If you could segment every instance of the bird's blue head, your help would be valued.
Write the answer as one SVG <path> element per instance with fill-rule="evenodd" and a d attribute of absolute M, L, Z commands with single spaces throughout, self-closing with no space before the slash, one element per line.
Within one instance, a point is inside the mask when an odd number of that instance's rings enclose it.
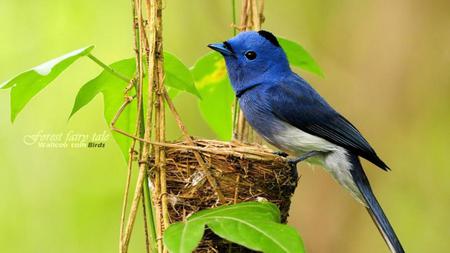
<path fill-rule="evenodd" d="M 237 91 L 258 83 L 270 81 L 274 81 L 291 72 L 287 58 L 276 37 L 272 33 L 262 30 L 257 32 L 253 31 L 243 32 L 232 38 L 222 43 L 211 44 L 207 45 L 212 49 L 222 54 L 225 59 L 228 72 L 231 82 L 235 91 Z"/>

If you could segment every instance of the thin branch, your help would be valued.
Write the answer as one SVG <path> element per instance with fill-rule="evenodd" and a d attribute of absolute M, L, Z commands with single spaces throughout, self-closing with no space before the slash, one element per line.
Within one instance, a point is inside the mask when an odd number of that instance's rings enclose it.
<path fill-rule="evenodd" d="M 157 239 L 155 227 L 154 211 L 153 204 L 151 198 L 151 193 L 149 185 L 149 181 L 148 179 L 150 178 L 148 173 L 147 171 L 146 179 L 148 180 L 144 180 L 144 186 L 143 184 L 144 192 L 144 197 L 146 201 L 148 204 L 146 205 L 147 209 L 148 217 L 149 222 L 152 227 L 150 227 L 150 242 L 151 240 L 150 246 L 151 252 L 157 252 L 157 244 L 156 239 Z"/>
<path fill-rule="evenodd" d="M 257 4 L 257 0 L 252 0 L 252 9 L 253 29 L 257 31 L 261 29 L 261 23 L 259 17 L 260 17 Z"/>
<path fill-rule="evenodd" d="M 152 12 L 150 0 L 146 0 L 145 8 L 147 17 L 151 22 L 144 26 L 142 18 L 140 24 L 143 29 L 141 31 L 141 36 L 140 40 L 144 45 L 146 57 L 148 80 L 147 87 L 148 91 L 146 109 L 147 107 L 147 112 L 145 116 L 146 121 L 144 125 L 143 135 L 146 140 L 151 140 L 153 126 L 152 125 L 154 96 L 154 52 L 156 37 L 154 25 L 155 14 Z M 157 194 L 149 189 L 149 181 L 151 177 L 149 174 L 149 170 L 146 170 L 146 180 L 144 180 L 144 196 L 149 208 L 149 221 L 151 225 L 150 237 L 151 241 L 151 248 L 152 252 L 160 252 L 158 248 L 158 231 L 160 230 L 159 219 L 159 207 L 156 206 L 152 200 L 152 195 Z M 147 142 L 142 142 L 143 146 L 141 161 L 146 161 L 151 154 L 151 148 Z M 148 164 L 139 165 L 148 168 Z M 141 108 L 141 113 L 144 114 L 143 107 Z"/>
<path fill-rule="evenodd" d="M 237 32 L 236 23 L 236 0 L 231 0 L 232 10 L 232 22 L 233 36 L 236 36 Z"/>
<path fill-rule="evenodd" d="M 145 237 L 146 253 L 150 253 L 151 251 L 150 245 L 149 234 L 147 220 L 147 210 L 146 206 L 145 201 L 142 201 L 143 216 L 144 230 Z M 142 191 L 144 191 L 140 194 L 145 195 L 144 189 L 142 187 Z M 144 181 L 146 181 L 145 179 Z"/>
<path fill-rule="evenodd" d="M 263 12 L 264 6 L 264 0 L 243 0 L 241 12 L 241 21 L 240 25 L 241 29 L 246 30 L 261 30 L 261 25 L 264 20 Z M 253 131 L 247 121 L 246 121 L 242 112 L 238 107 L 238 103 L 236 98 L 234 105 L 233 124 L 233 138 L 242 142 L 256 142 L 260 143 L 261 139 L 255 135 Z"/>
<path fill-rule="evenodd" d="M 162 94 L 165 89 L 164 82 L 164 65 L 163 42 L 162 7 L 162 0 L 157 0 L 157 18 L 156 29 L 157 33 L 156 50 L 157 48 L 156 55 L 158 84 L 157 95 L 159 100 L 159 104 L 160 116 L 158 120 L 159 122 L 159 132 L 160 130 L 159 139 L 160 142 L 165 142 L 165 134 L 166 130 L 165 127 L 166 123 L 165 114 L 165 103 L 163 94 Z M 165 162 L 166 164 L 165 150 L 160 148 L 160 166 L 161 188 L 161 197 L 163 224 L 165 230 L 169 225 L 169 214 L 168 210 L 167 189 L 166 173 L 166 169 Z M 164 248 L 164 252 L 168 251 Z"/>
<path fill-rule="evenodd" d="M 164 68 L 162 30 L 162 0 L 155 0 L 152 6 L 153 11 L 152 15 L 155 19 L 153 23 L 156 35 L 156 40 L 154 44 L 155 49 L 154 52 L 154 60 L 156 64 L 155 69 L 155 95 L 156 95 L 154 104 L 155 108 L 155 140 L 161 142 L 165 142 L 165 112 L 164 99 L 162 95 L 162 91 L 164 88 Z M 169 219 L 167 197 L 166 169 L 165 165 L 166 161 L 165 154 L 165 149 L 161 147 L 155 147 L 155 161 L 156 167 L 155 182 L 157 182 L 157 187 L 158 191 L 154 193 L 155 202 L 161 205 L 156 210 L 158 214 L 157 219 L 158 229 L 157 233 L 158 239 L 158 251 L 166 253 L 167 251 L 163 244 L 162 239 L 164 229 L 168 227 L 169 223 Z"/>
<path fill-rule="evenodd" d="M 124 102 L 123 103 L 114 116 L 110 124 L 110 127 L 114 129 L 116 128 L 115 125 L 117 121 L 125 109 L 135 98 L 135 96 L 131 97 L 132 96 L 125 96 Z"/>
<path fill-rule="evenodd" d="M 123 252 L 127 250 L 123 243 L 124 236 L 125 232 L 125 222 L 126 212 L 128 204 L 128 200 L 131 178 L 132 166 L 133 164 L 136 140 L 133 138 L 129 152 L 129 157 L 127 167 L 127 175 L 124 193 L 122 207 L 120 229 L 119 252 L 123 253 Z M 125 91 L 125 100 L 113 118 L 110 124 L 111 129 L 114 131 L 116 122 L 125 109 L 131 102 L 135 97 L 131 97 L 127 95 L 129 91 L 135 84 L 135 80 L 134 78 L 129 81 L 129 83 Z M 113 74 L 117 72 L 115 71 L 92 55 L 89 57 L 106 70 Z M 134 0 L 132 0 L 132 7 L 133 21 L 132 23 L 133 27 L 133 31 L 135 31 L 135 21 L 134 19 L 136 11 Z M 115 75 L 118 77 L 123 80 L 125 80 L 119 75 Z"/>
<path fill-rule="evenodd" d="M 134 145 L 136 141 L 133 138 L 133 143 L 129 150 L 129 155 L 127 167 L 127 176 L 124 194 L 123 199 L 121 216 L 120 231 L 120 252 L 122 252 L 122 242 L 124 233 L 126 212 L 128 200 L 129 190 L 131 180 L 132 168 L 132 162 L 134 158 Z"/>

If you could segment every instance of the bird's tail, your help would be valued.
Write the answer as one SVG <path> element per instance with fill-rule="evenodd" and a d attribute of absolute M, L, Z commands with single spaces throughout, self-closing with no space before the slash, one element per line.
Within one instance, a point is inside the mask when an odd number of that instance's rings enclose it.
<path fill-rule="evenodd" d="M 393 253 L 404 253 L 404 250 L 399 240 L 387 218 L 372 191 L 371 187 L 362 167 L 358 157 L 352 155 L 350 159 L 353 167 L 351 171 L 352 176 L 365 201 L 369 213 L 378 229 L 382 235 L 385 241 Z"/>

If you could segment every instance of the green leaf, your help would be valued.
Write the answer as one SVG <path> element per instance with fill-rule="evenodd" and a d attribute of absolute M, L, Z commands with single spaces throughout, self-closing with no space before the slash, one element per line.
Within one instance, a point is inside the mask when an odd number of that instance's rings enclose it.
<path fill-rule="evenodd" d="M 109 126 L 124 100 L 124 91 L 128 84 L 122 80 L 105 70 L 99 75 L 82 86 L 77 95 L 75 101 L 70 117 L 91 101 L 99 93 L 103 94 L 104 112 L 104 117 Z M 125 109 L 116 123 L 116 127 L 129 133 L 134 134 L 135 130 L 135 125 L 137 106 L 136 101 L 132 101 Z M 131 80 L 135 72 L 135 58 L 130 58 L 115 62 L 109 66 L 122 75 L 129 78 Z M 128 154 L 132 139 L 119 133 L 113 132 L 113 137 L 118 144 L 125 158 L 128 159 Z M 131 91 L 129 95 L 134 95 Z"/>
<path fill-rule="evenodd" d="M 278 36 L 278 40 L 281 46 L 285 51 L 290 64 L 294 66 L 298 67 L 316 74 L 323 77 L 324 75 L 321 69 L 316 62 L 312 57 L 302 46 L 295 42 L 279 37 Z"/>
<path fill-rule="evenodd" d="M 226 216 L 221 216 L 207 223 L 209 228 L 216 234 L 225 239 L 256 251 L 259 251 L 267 253 L 299 253 L 304 252 L 304 247 L 299 235 L 295 229 L 287 225 L 273 222 L 256 219 L 243 219 L 238 217 Z"/>
<path fill-rule="evenodd" d="M 200 58 L 191 69 L 192 74 L 194 78 L 196 87 L 202 98 L 199 102 L 199 107 L 202 114 L 210 128 L 216 133 L 219 139 L 224 140 L 230 140 L 232 136 L 232 106 L 234 99 L 234 94 L 226 70 L 225 63 L 222 56 L 215 52 L 211 52 Z"/>
<path fill-rule="evenodd" d="M 200 98 L 201 98 L 200 94 L 195 87 L 193 78 L 191 73 L 187 67 L 175 56 L 167 52 L 164 52 L 164 57 L 165 79 L 165 83 L 169 86 L 181 90 L 188 92 Z"/>
<path fill-rule="evenodd" d="M 88 54 L 95 46 L 89 46 L 91 47 L 82 48 L 71 52 L 42 64 L 22 73 L 0 85 L 0 89 L 4 89 L 11 88 L 11 122 L 14 122 L 15 119 L 29 101 L 40 91 L 44 88 L 67 68 L 79 58 Z"/>
<path fill-rule="evenodd" d="M 280 222 L 280 212 L 276 205 L 272 203 L 268 202 L 253 202 L 243 202 L 238 204 L 225 206 L 221 206 L 213 209 L 209 209 L 200 211 L 192 215 L 189 220 L 193 221 L 197 220 L 225 215 L 228 216 L 239 217 L 243 219 L 256 219 L 267 220 L 275 222 Z"/>
<path fill-rule="evenodd" d="M 198 221 L 196 222 L 181 222 L 170 225 L 164 232 L 164 243 L 171 253 L 191 253 L 197 247 L 200 242 L 202 238 L 204 233 L 205 225 L 203 221 Z"/>
<path fill-rule="evenodd" d="M 168 228 L 164 234 L 164 242 L 170 252 L 176 253 L 181 252 L 192 252 L 198 244 L 203 234 L 202 229 L 206 225 L 215 233 L 223 238 L 254 250 L 271 253 L 283 252 L 284 253 L 299 253 L 304 252 L 303 242 L 295 229 L 285 224 L 280 224 L 280 213 L 276 205 L 268 202 L 245 202 L 239 204 L 220 207 L 201 211 L 189 217 L 186 222 L 181 222 L 173 224 Z"/>

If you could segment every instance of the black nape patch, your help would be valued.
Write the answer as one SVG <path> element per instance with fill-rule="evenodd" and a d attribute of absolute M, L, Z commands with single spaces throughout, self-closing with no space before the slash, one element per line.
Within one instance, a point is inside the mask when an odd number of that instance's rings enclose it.
<path fill-rule="evenodd" d="M 272 33 L 265 30 L 262 30 L 258 31 L 258 34 L 265 38 L 273 44 L 274 46 L 279 47 L 280 47 L 280 45 L 277 39 Z"/>

